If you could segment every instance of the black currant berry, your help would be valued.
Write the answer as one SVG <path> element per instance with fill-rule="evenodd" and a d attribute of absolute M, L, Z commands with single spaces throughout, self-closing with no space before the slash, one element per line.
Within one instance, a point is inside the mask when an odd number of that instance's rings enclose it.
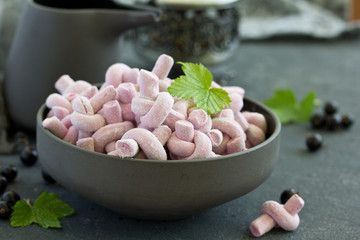
<path fill-rule="evenodd" d="M 315 133 L 307 136 L 306 141 L 306 145 L 309 151 L 316 151 L 320 148 L 321 148 L 323 141 L 323 139 L 321 135 L 317 133 Z"/>
<path fill-rule="evenodd" d="M 343 115 L 342 118 L 341 123 L 343 128 L 347 128 L 351 126 L 353 124 L 354 120 L 354 118 L 352 114 L 345 114 L 347 115 Z"/>
<path fill-rule="evenodd" d="M 7 179 L 3 176 L 0 175 L 0 194 L 3 194 L 5 191 L 8 184 L 8 183 Z"/>
<path fill-rule="evenodd" d="M 8 206 L 12 208 L 15 204 L 15 203 L 21 199 L 19 194 L 13 190 L 9 191 L 8 191 L 3 194 L 1 199 L 3 199 L 1 200 L 7 202 Z"/>
<path fill-rule="evenodd" d="M 20 153 L 20 158 L 23 164 L 27 166 L 31 166 L 35 164 L 38 158 L 38 154 L 36 149 L 31 147 L 24 147 L 22 151 Z"/>
<path fill-rule="evenodd" d="M 281 204 L 285 204 L 294 194 L 299 194 L 296 190 L 291 188 L 292 189 L 287 189 L 283 191 L 280 197 L 280 200 Z"/>
<path fill-rule="evenodd" d="M 311 126 L 316 129 L 322 128 L 324 125 L 324 118 L 322 114 L 316 113 L 311 117 Z"/>
<path fill-rule="evenodd" d="M 5 177 L 9 183 L 14 181 L 16 179 L 17 173 L 17 168 L 15 167 L 16 166 L 10 165 L 7 167 L 2 169 L 1 171 L 1 175 Z"/>
<path fill-rule="evenodd" d="M 337 112 L 339 107 L 337 102 L 335 101 L 327 101 L 326 103 L 325 101 L 324 110 L 325 113 L 330 115 L 335 113 Z"/>
<path fill-rule="evenodd" d="M 9 206 L 6 201 L 0 201 L 0 218 L 3 219 L 9 219 L 12 211 L 10 207 Z"/>
<path fill-rule="evenodd" d="M 56 182 L 56 180 L 46 172 L 43 170 L 42 171 L 42 176 L 45 181 L 52 184 Z"/>
<path fill-rule="evenodd" d="M 336 130 L 340 128 L 342 124 L 342 117 L 337 113 L 335 113 L 331 115 L 326 115 L 325 118 L 325 126 L 328 130 L 332 131 Z"/>

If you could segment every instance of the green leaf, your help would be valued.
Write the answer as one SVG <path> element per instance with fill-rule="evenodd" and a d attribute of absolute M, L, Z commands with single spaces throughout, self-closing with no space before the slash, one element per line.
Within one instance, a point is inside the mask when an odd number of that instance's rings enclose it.
<path fill-rule="evenodd" d="M 174 97 L 178 97 L 182 98 L 186 100 L 193 99 L 194 103 L 198 107 L 196 108 L 202 109 L 207 112 L 208 115 L 221 111 L 225 106 L 229 107 L 231 100 L 228 94 L 225 90 L 218 88 L 210 88 L 213 78 L 212 74 L 201 64 L 188 63 L 178 62 L 182 65 L 182 69 L 185 74 L 175 79 L 173 83 L 168 87 L 167 91 Z"/>
<path fill-rule="evenodd" d="M 313 111 L 315 104 L 315 100 L 316 96 L 315 92 L 311 91 L 307 94 L 301 102 L 297 102 L 295 93 L 290 89 L 280 89 L 275 91 L 273 97 L 265 101 L 264 100 L 264 104 L 273 110 L 278 116 L 281 122 L 284 124 L 292 122 L 305 122 L 309 121 Z"/>
<path fill-rule="evenodd" d="M 58 199 L 57 195 L 53 193 L 43 192 L 36 200 L 32 207 L 29 200 L 24 201 L 24 200 L 19 201 L 14 205 L 11 220 L 11 225 L 15 227 L 23 227 L 31 224 L 32 223 L 36 223 L 40 225 L 45 228 L 53 227 L 56 228 L 60 228 L 61 226 L 59 219 L 70 215 L 74 213 L 74 209 L 69 205 Z"/>
<path fill-rule="evenodd" d="M 30 225 L 32 222 L 33 216 L 32 207 L 29 202 L 30 201 L 18 201 L 13 207 L 13 211 L 11 219 L 11 225 L 15 227 L 22 227 Z"/>

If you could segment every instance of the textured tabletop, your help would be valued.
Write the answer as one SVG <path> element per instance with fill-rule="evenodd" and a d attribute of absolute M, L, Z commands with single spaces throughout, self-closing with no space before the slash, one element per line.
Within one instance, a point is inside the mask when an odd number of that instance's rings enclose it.
<path fill-rule="evenodd" d="M 14 164 L 19 170 L 16 182 L 7 187 L 15 190 L 24 198 L 34 199 L 44 191 L 57 193 L 62 200 L 70 204 L 75 210 L 75 214 L 61 220 L 62 229 L 44 229 L 34 224 L 24 228 L 12 228 L 8 221 L 0 220 L 0 239 L 14 240 L 21 239 L 78 239 L 129 239 L 166 240 L 171 239 L 186 240 L 190 239 L 225 240 L 253 239 L 248 226 L 259 214 L 259 210 L 263 202 L 269 200 L 278 200 L 283 189 L 296 188 L 307 203 L 299 215 L 301 220 L 299 228 L 292 232 L 286 232 L 280 229 L 275 229 L 265 235 L 264 239 L 359 239 L 360 233 L 360 150 L 359 125 L 360 113 L 358 104 L 360 88 L 360 40 L 356 38 L 327 41 L 301 40 L 277 40 L 262 42 L 246 42 L 241 44 L 234 57 L 227 62 L 225 67 L 217 72 L 226 72 L 225 76 L 217 73 L 217 78 L 222 84 L 243 86 L 247 97 L 260 101 L 270 98 L 277 88 L 292 88 L 300 99 L 312 89 L 320 100 L 337 100 L 340 113 L 352 113 L 355 118 L 355 124 L 349 129 L 332 132 L 321 130 L 324 140 L 324 147 L 315 153 L 308 152 L 304 144 L 306 135 L 315 131 L 307 124 L 291 124 L 282 126 L 279 161 L 272 175 L 259 187 L 245 196 L 184 220 L 165 222 L 154 222 L 127 218 L 115 213 L 57 185 L 46 184 L 42 179 L 40 162 L 29 168 L 22 165 L 17 155 L 0 155 L 1 165 Z M 123 61 L 135 67 L 139 63 L 129 50 L 129 54 Z M 315 111 L 321 111 L 320 107 Z"/>

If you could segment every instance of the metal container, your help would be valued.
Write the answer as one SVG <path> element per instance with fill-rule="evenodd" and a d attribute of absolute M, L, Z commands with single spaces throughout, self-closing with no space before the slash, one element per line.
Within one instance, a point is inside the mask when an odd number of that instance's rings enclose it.
<path fill-rule="evenodd" d="M 154 62 L 160 54 L 165 53 L 170 55 L 177 61 L 201 62 L 202 64 L 209 65 L 219 64 L 230 57 L 238 46 L 240 39 L 239 29 L 240 17 L 240 12 L 239 1 L 233 0 L 208 0 L 200 1 L 196 0 L 192 1 L 186 0 L 159 0 L 151 2 L 164 12 L 159 22 L 136 30 L 135 48 L 139 56 L 143 57 L 150 62 Z"/>

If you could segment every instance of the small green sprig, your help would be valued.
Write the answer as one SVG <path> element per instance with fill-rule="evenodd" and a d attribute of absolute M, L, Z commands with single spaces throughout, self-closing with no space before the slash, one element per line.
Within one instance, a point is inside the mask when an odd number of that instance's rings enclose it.
<path fill-rule="evenodd" d="M 29 225 L 33 223 L 37 223 L 44 228 L 61 228 L 61 225 L 59 219 L 70 215 L 74 213 L 74 209 L 69 205 L 58 199 L 58 196 L 54 193 L 43 192 L 36 200 L 33 206 L 31 205 L 30 200 L 25 200 L 17 201 L 13 208 L 13 212 L 10 220 L 12 226 L 17 227 L 24 227 Z"/>
<path fill-rule="evenodd" d="M 303 122 L 301 123 L 307 122 L 310 120 L 314 107 L 316 104 L 316 95 L 314 91 L 310 91 L 302 100 L 301 102 L 297 102 L 296 96 L 293 90 L 289 89 L 279 89 L 274 92 L 273 97 L 269 99 L 264 101 L 264 104 L 273 110 L 277 115 L 282 123 L 284 124 L 292 122 Z"/>
<path fill-rule="evenodd" d="M 225 106 L 229 107 L 231 100 L 228 94 L 225 90 L 218 88 L 211 88 L 213 77 L 206 67 L 201 64 L 187 63 L 177 62 L 182 65 L 182 69 L 185 74 L 175 79 L 168 88 L 167 91 L 174 97 L 178 97 L 187 100 L 192 99 L 197 108 L 202 109 L 210 115 L 218 112 L 222 110 Z"/>

